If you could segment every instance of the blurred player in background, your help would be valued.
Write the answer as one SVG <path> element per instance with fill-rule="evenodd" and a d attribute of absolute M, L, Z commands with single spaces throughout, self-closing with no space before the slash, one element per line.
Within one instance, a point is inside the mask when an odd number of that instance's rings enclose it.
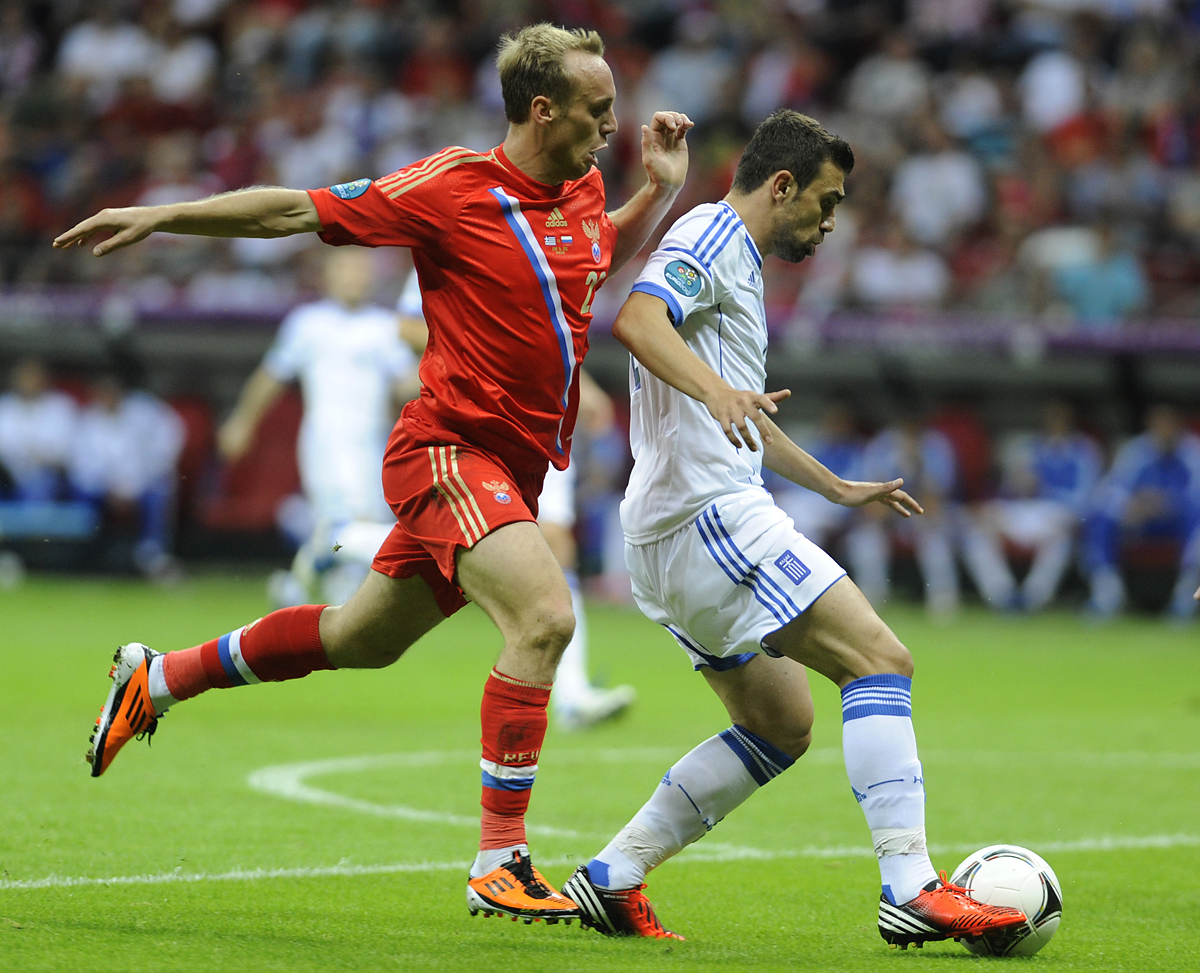
<path fill-rule="evenodd" d="M 981 505 L 966 528 L 963 547 L 965 561 L 981 593 L 994 608 L 1039 611 L 1051 602 L 1069 565 L 1076 536 L 1088 510 L 1103 467 L 1103 457 L 1094 440 L 1076 429 L 1074 411 L 1068 402 L 1053 400 L 1044 407 L 1042 432 L 1022 438 L 1005 456 L 1001 497 Z M 1028 573 L 1018 588 L 1004 553 L 1004 539 L 1035 551 Z"/>
<path fill-rule="evenodd" d="M 958 474 L 953 447 L 945 434 L 924 426 L 915 414 L 906 414 L 891 427 L 877 434 L 865 447 L 861 466 L 862 476 L 868 480 L 902 479 L 920 496 L 925 512 L 920 519 L 887 524 L 883 508 L 865 508 L 847 538 L 847 553 L 851 573 L 860 590 L 874 606 L 885 604 L 890 590 L 890 562 L 893 536 L 911 541 L 924 584 L 926 607 L 930 614 L 941 618 L 955 613 L 959 603 L 959 586 L 954 554 L 954 497 Z"/>
<path fill-rule="evenodd" d="M 102 211 L 56 238 L 57 248 L 80 245 L 99 232 L 112 234 L 92 248 L 97 257 L 160 231 L 216 236 L 279 236 L 316 231 L 327 243 L 410 247 L 420 281 L 430 338 L 421 363 L 421 396 L 407 405 L 390 437 L 383 472 L 385 495 L 397 520 L 364 583 L 345 605 L 286 608 L 203 644 L 163 655 L 137 642 L 122 647 L 88 757 L 94 777 L 102 774 L 124 742 L 153 729 L 168 706 L 213 688 L 303 677 L 320 668 L 380 668 L 396 661 L 413 642 L 471 600 L 480 605 L 504 635 L 504 648 L 483 689 L 481 836 L 465 892 L 471 912 L 556 921 L 578 915 L 577 905 L 547 884 L 530 862 L 524 819 L 546 730 L 551 683 L 574 626 L 570 589 L 536 522 L 537 499 L 548 464 L 567 467 L 578 399 L 578 376 L 597 288 L 639 250 L 667 211 L 686 177 L 688 117 L 660 111 L 641 130 L 641 159 L 647 180 L 625 205 L 608 214 L 596 156 L 616 129 L 615 88 L 598 33 L 537 24 L 502 39 L 497 60 L 509 129 L 503 144 L 484 154 L 455 146 L 378 180 L 362 179 L 321 190 L 250 189 L 189 203 Z"/>
<path fill-rule="evenodd" d="M 762 255 L 800 262 L 834 229 L 834 212 L 855 159 L 849 147 L 806 116 L 780 109 L 760 125 L 744 152 L 725 200 L 698 206 L 674 224 L 644 268 L 613 328 L 631 353 L 631 436 L 635 463 L 621 512 L 634 595 L 641 609 L 673 635 L 725 706 L 734 725 L 705 741 L 669 768 L 648 802 L 593 860 L 577 869 L 563 886 L 595 929 L 608 934 L 669 938 L 643 893 L 646 873 L 704 835 L 757 790 L 791 766 L 810 745 L 813 707 L 805 666 L 827 676 L 842 689 L 844 758 L 848 777 L 872 833 L 882 879 L 878 930 L 890 944 L 920 944 L 1025 923 L 1023 912 L 983 905 L 936 875 L 925 848 L 923 775 L 911 722 L 911 656 L 833 559 L 797 531 L 762 486 L 761 466 L 847 506 L 877 505 L 907 517 L 922 507 L 900 488 L 903 481 L 856 482 L 836 476 L 789 440 L 767 416 L 788 392 L 764 393 L 768 334 L 763 298 Z"/>
<path fill-rule="evenodd" d="M 593 686 L 588 675 L 588 645 L 585 606 L 577 570 L 578 554 L 574 535 L 576 466 L 574 461 L 564 470 L 548 469 L 538 500 L 538 526 L 563 571 L 570 589 L 576 622 L 574 633 L 559 662 L 550 703 L 556 722 L 562 729 L 581 730 L 618 715 L 636 700 L 636 690 L 630 685 L 621 685 L 606 689 Z M 586 372 L 579 372 L 579 399 L 577 429 L 581 426 L 592 436 L 605 432 L 613 423 L 612 401 Z M 401 293 L 397 307 L 402 333 L 417 347 L 424 347 L 426 329 L 417 274 L 411 273 Z"/>
<path fill-rule="evenodd" d="M 1101 621 L 1112 617 L 1124 606 L 1126 595 L 1119 564 L 1120 544 L 1126 538 L 1158 538 L 1174 540 L 1181 545 L 1179 573 L 1168 607 L 1168 614 L 1179 622 L 1188 622 L 1196 616 L 1197 604 L 1191 594 L 1200 580 L 1200 437 L 1185 430 L 1180 414 L 1172 405 L 1158 404 L 1148 412 L 1145 432 L 1129 440 L 1117 452 L 1112 466 L 1097 488 L 1095 507 L 1084 528 L 1083 557 L 1092 592 L 1087 611 Z"/>
<path fill-rule="evenodd" d="M 290 571 L 273 574 L 268 589 L 276 609 L 310 603 L 315 579 L 323 575 L 324 598 L 337 605 L 345 601 L 363 579 L 396 520 L 384 499 L 381 470 L 387 439 L 400 405 L 417 395 L 416 357 L 400 336 L 395 314 L 369 302 L 372 285 L 372 256 L 365 248 L 330 250 L 324 264 L 324 300 L 294 308 L 284 320 L 271 348 L 245 385 L 235 409 L 218 432 L 218 449 L 226 461 L 236 461 L 250 449 L 259 423 L 291 381 L 300 380 L 305 409 L 297 443 L 302 489 L 311 509 L 312 532 L 301 544 Z"/>

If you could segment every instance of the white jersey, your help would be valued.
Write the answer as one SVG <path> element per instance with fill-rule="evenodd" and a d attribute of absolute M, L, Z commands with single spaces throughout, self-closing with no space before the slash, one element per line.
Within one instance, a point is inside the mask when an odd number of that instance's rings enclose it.
<path fill-rule="evenodd" d="M 762 258 L 736 211 L 725 201 L 697 206 L 673 225 L 647 263 L 632 290 L 661 298 L 667 305 L 674 324 L 689 348 L 733 387 L 761 392 L 765 389 L 768 334 L 763 299 Z M 703 404 L 657 379 L 631 359 L 631 446 L 635 463 L 620 511 L 626 540 L 634 545 L 654 542 L 689 524 L 716 499 L 747 491 L 765 493 L 761 476 L 762 452 L 734 447 Z"/>
<path fill-rule="evenodd" d="M 370 304 L 352 310 L 331 299 L 297 307 L 285 319 L 263 363 L 265 370 L 280 381 L 300 380 L 305 406 L 298 446 L 301 474 L 304 490 L 319 516 L 333 520 L 390 518 L 382 493 L 381 470 L 388 435 L 394 423 L 391 394 L 394 383 L 412 372 L 416 364 L 414 354 L 400 338 L 395 313 Z"/>
<path fill-rule="evenodd" d="M 18 483 L 31 479 L 47 468 L 63 467 L 67 464 L 77 423 L 77 409 L 71 397 L 59 392 L 46 392 L 33 399 L 26 399 L 14 393 L 0 394 L 0 462 Z"/>

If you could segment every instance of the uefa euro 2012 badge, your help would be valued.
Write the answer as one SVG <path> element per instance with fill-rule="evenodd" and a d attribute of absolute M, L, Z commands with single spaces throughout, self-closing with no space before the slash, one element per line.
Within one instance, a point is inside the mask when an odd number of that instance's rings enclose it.
<path fill-rule="evenodd" d="M 581 225 L 585 234 L 592 242 L 591 252 L 595 263 L 600 263 L 602 259 L 602 254 L 599 242 L 601 234 L 600 228 L 598 223 L 593 221 L 583 220 Z"/>
<path fill-rule="evenodd" d="M 344 200 L 348 200 L 356 198 L 364 194 L 373 181 L 365 177 L 360 179 L 330 187 L 330 192 Z"/>
<path fill-rule="evenodd" d="M 674 290 L 687 297 L 694 297 L 700 292 L 702 284 L 699 274 L 695 269 L 685 262 L 677 260 L 668 263 L 663 272 L 666 280 Z"/>
<path fill-rule="evenodd" d="M 496 502 L 506 505 L 511 503 L 510 486 L 506 481 L 487 480 L 482 483 L 485 489 L 492 493 Z"/>

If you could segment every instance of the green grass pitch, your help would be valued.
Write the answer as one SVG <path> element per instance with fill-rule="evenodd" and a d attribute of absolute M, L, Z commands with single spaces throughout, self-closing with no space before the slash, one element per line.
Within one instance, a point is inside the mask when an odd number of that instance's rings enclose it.
<path fill-rule="evenodd" d="M 650 876 L 650 893 L 664 922 L 687 936 L 687 942 L 611 941 L 587 930 L 469 917 L 463 902 L 465 868 L 477 839 L 479 692 L 499 647 L 496 632 L 473 607 L 446 623 L 388 671 L 317 674 L 299 682 L 212 692 L 166 716 L 150 749 L 133 743 L 102 779 L 91 780 L 82 761 L 88 729 L 105 696 L 108 660 L 118 643 L 137 638 L 161 649 L 182 647 L 230 630 L 266 611 L 261 578 L 210 576 L 165 592 L 136 582 L 36 579 L 0 598 L 0 971 L 373 971 L 778 970 L 947 971 L 983 962 L 952 942 L 904 952 L 887 950 L 874 927 L 879 880 L 867 832 L 840 765 L 840 709 L 835 688 L 814 677 L 817 721 L 812 752 L 692 848 Z M 932 627 L 916 609 L 897 607 L 886 616 L 916 657 L 915 722 L 926 771 L 929 836 L 936 866 L 950 870 L 974 847 L 1005 840 L 1041 851 L 1064 886 L 1065 918 L 1054 941 L 1034 959 L 1004 961 L 1049 970 L 1197 970 L 1200 951 L 1200 636 L 1142 618 L 1090 630 L 1065 613 L 1012 622 L 969 611 L 951 626 Z M 642 698 L 628 718 L 583 735 L 549 734 L 530 813 L 535 858 L 557 883 L 629 818 L 676 756 L 726 725 L 720 707 L 668 637 L 633 611 L 594 605 L 590 612 L 594 672 L 636 685 Z"/>

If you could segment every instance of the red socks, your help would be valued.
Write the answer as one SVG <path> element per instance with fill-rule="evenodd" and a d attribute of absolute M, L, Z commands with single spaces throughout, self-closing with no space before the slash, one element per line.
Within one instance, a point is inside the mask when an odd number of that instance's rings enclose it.
<path fill-rule="evenodd" d="M 480 849 L 505 848 L 526 842 L 524 818 L 537 769 L 537 763 L 547 727 L 547 708 L 552 686 L 518 680 L 493 669 L 485 685 L 481 707 L 482 741 L 482 821 Z"/>
<path fill-rule="evenodd" d="M 267 681 L 278 681 L 299 678 L 319 669 L 332 669 L 321 645 L 319 633 L 319 617 L 325 606 L 307 605 L 276 611 L 246 626 L 196 647 L 164 654 L 163 672 L 169 692 L 175 700 L 182 701 L 212 688 L 226 688 Z"/>

